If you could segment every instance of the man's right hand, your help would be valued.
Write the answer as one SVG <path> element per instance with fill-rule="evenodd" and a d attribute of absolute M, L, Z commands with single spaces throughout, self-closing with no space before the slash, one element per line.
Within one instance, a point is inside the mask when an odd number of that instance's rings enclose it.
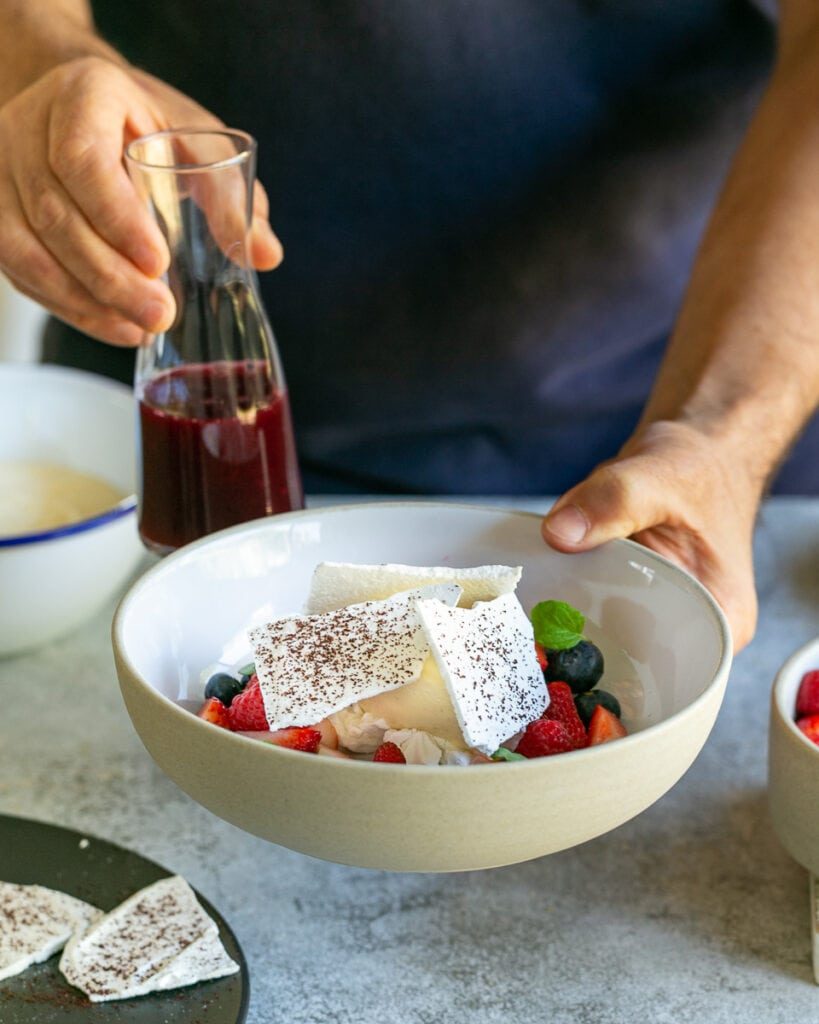
<path fill-rule="evenodd" d="M 175 313 L 173 297 L 160 278 L 168 266 L 169 254 L 160 230 L 140 200 L 123 166 L 123 148 L 136 137 L 170 127 L 223 127 L 221 122 L 187 97 L 149 75 L 120 66 L 97 56 L 72 60 L 53 69 L 0 108 L 0 269 L 15 287 L 85 333 L 117 345 L 137 346 L 147 335 L 170 327 Z M 267 200 L 261 187 L 256 186 L 251 252 L 256 269 L 269 269 L 281 262 L 281 246 L 267 223 Z"/>

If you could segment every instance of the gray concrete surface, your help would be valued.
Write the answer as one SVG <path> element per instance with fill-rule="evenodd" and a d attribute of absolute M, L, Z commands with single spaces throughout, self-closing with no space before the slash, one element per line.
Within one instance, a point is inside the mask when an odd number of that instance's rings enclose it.
<path fill-rule="evenodd" d="M 266 844 L 217 819 L 182 794 L 152 763 L 130 726 L 117 687 L 108 636 L 111 607 L 69 638 L 27 657 L 0 662 L 0 810 L 78 828 L 133 848 L 190 879 L 229 919 L 246 953 L 253 983 L 249 1024 L 392 1024 L 554 1022 L 570 1024 L 784 1022 L 819 1020 L 819 992 L 811 979 L 806 873 L 781 850 L 768 822 L 765 799 L 768 698 L 774 673 L 789 652 L 819 631 L 819 502 L 780 499 L 765 506 L 756 540 L 762 615 L 757 639 L 737 660 L 717 726 L 695 765 L 671 793 L 633 822 L 579 848 L 515 867 L 450 876 L 400 876 L 327 864 Z M 518 505 L 538 509 L 544 504 L 529 500 Z"/>

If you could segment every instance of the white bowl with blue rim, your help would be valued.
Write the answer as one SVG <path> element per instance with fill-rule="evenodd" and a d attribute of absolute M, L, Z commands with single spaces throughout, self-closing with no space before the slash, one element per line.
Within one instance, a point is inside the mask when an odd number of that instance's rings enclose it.
<path fill-rule="evenodd" d="M 132 573 L 143 554 L 137 531 L 136 518 L 134 429 L 135 419 L 134 400 L 129 388 L 93 374 L 52 366 L 0 364 L 0 460 L 30 460 L 54 463 L 105 479 L 124 496 L 116 505 L 95 516 L 57 528 L 35 532 L 0 536 L 0 657 L 39 646 L 77 627 L 117 592 Z"/>

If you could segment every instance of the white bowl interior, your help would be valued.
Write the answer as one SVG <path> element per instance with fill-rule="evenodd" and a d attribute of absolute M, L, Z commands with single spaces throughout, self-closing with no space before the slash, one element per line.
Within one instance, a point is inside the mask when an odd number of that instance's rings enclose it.
<path fill-rule="evenodd" d="M 134 400 L 128 388 L 92 374 L 48 366 L 0 365 L 0 459 L 49 461 L 80 471 L 100 476 L 122 491 L 124 496 L 132 496 L 135 489 Z"/>
<path fill-rule="evenodd" d="M 569 556 L 553 551 L 541 540 L 539 516 L 471 507 L 422 503 L 384 504 L 309 511 L 275 517 L 228 530 L 190 546 L 151 570 L 131 593 L 121 622 L 123 651 L 138 674 L 170 701 L 195 695 L 201 669 L 215 660 L 236 661 L 249 652 L 246 630 L 271 618 L 302 611 L 316 563 L 326 560 L 364 563 L 397 562 L 419 565 L 469 566 L 498 563 L 524 566 L 518 593 L 527 612 L 537 601 L 553 598 L 571 602 L 587 615 L 587 634 L 602 646 L 607 665 L 602 685 L 620 697 L 627 726 L 636 730 L 658 723 L 697 700 L 713 681 L 723 657 L 730 655 L 730 639 L 723 616 L 706 591 L 688 575 L 635 543 L 617 541 L 592 552 Z"/>

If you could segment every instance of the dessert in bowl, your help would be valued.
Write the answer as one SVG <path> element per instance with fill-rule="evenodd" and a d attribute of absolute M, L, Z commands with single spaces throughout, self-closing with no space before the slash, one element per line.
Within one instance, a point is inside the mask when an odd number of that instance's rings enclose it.
<path fill-rule="evenodd" d="M 143 556 L 136 527 L 134 428 L 135 406 L 129 388 L 93 374 L 50 366 L 28 365 L 0 365 L 0 657 L 40 645 L 76 627 L 119 589 Z"/>
<path fill-rule="evenodd" d="M 692 763 L 712 727 L 721 702 L 731 662 L 731 637 L 720 609 L 697 581 L 655 554 L 625 540 L 581 555 L 567 556 L 549 549 L 541 539 L 539 515 L 439 503 L 391 503 L 310 510 L 261 520 L 215 534 L 172 555 L 139 580 L 122 601 L 114 621 L 113 642 L 121 689 L 136 730 L 159 766 L 190 795 L 218 815 L 255 834 L 310 855 L 362 866 L 399 870 L 438 871 L 485 868 L 541 856 L 586 841 L 632 818 L 665 793 Z M 525 611 L 548 597 L 570 602 L 586 616 L 586 634 L 601 648 L 630 734 L 617 742 L 516 763 L 470 765 L 463 767 L 378 763 L 313 756 L 217 728 L 179 705 L 198 684 L 204 665 L 235 662 L 247 644 L 247 631 L 304 610 L 316 565 L 323 562 L 464 567 L 486 565 L 522 566 L 517 595 Z"/>

